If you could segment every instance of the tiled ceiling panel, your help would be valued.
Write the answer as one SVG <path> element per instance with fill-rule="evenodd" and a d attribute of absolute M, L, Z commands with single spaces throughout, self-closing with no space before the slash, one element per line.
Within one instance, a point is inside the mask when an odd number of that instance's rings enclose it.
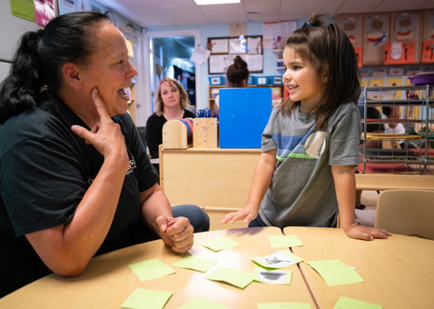
<path fill-rule="evenodd" d="M 341 6 L 337 12 L 337 14 L 341 14 L 362 13 L 366 13 L 370 12 L 378 6 L 384 0 L 362 0 L 364 1 L 358 0 L 346 0 Z"/>
<path fill-rule="evenodd" d="M 428 1 L 419 7 L 416 8 L 418 9 L 434 9 L 434 0 L 430 0 Z"/>
<path fill-rule="evenodd" d="M 321 0 L 282 0 L 280 20 L 284 20 L 291 19 L 308 18 L 315 12 L 319 10 L 326 15 L 333 16 L 344 1 L 345 0 L 329 0 L 325 1 Z"/>
<path fill-rule="evenodd" d="M 205 14 L 208 19 L 214 24 L 230 23 L 234 23 L 238 22 L 240 23 L 247 22 L 246 15 L 244 8 L 242 3 L 238 4 L 234 4 L 214 5 L 208 5 L 200 6 L 201 11 Z"/>
<path fill-rule="evenodd" d="M 414 10 L 418 7 L 426 3 L 426 0 L 385 0 L 372 11 L 374 12 L 380 12 L 397 11 Z M 389 8 L 393 8 L 392 10 Z"/>
<path fill-rule="evenodd" d="M 280 12 L 281 0 L 270 0 L 266 2 L 264 1 L 245 1 L 244 5 L 246 12 L 259 12 L 259 15 L 253 14 L 247 14 L 248 20 L 253 22 L 256 21 L 272 21 L 279 20 L 280 16 Z"/>
<path fill-rule="evenodd" d="M 154 8 L 168 19 L 176 26 L 181 26 L 198 25 L 209 24 L 210 22 L 206 16 L 202 12 L 197 5 L 183 5 L 179 6 L 178 5 L 174 6 L 159 6 Z"/>

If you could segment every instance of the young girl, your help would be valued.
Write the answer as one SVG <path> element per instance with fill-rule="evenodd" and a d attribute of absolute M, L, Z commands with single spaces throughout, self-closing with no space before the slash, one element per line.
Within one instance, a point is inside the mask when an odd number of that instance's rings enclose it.
<path fill-rule="evenodd" d="M 286 71 L 282 78 L 290 98 L 274 110 L 262 136 L 262 153 L 255 169 L 246 207 L 238 212 L 227 214 L 222 223 L 244 220 L 250 227 L 261 226 L 305 226 L 328 227 L 336 226 L 337 213 L 340 213 L 341 226 L 349 237 L 371 240 L 375 237 L 386 238 L 391 234 L 387 231 L 358 225 L 355 221 L 355 166 L 359 164 L 358 148 L 361 132 L 360 116 L 356 104 L 360 94 L 360 89 L 355 51 L 345 33 L 335 24 L 327 25 L 316 13 L 303 27 L 295 31 L 287 38 L 283 55 Z"/>

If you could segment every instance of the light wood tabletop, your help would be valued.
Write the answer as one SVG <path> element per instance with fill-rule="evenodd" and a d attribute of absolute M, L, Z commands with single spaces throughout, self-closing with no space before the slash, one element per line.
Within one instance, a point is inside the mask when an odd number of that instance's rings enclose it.
<path fill-rule="evenodd" d="M 67 278 L 52 274 L 36 281 L 0 299 L 0 308 L 30 308 L 35 309 L 42 308 L 46 309 L 53 308 L 120 308 L 122 303 L 138 288 L 160 291 L 169 291 L 174 293 L 164 308 L 168 309 L 177 308 L 199 297 L 205 298 L 233 309 L 257 308 L 256 303 L 279 302 L 290 302 L 309 303 L 312 309 L 316 308 L 312 298 L 298 267 L 294 265 L 282 269 L 293 270 L 291 285 L 278 285 L 253 282 L 243 290 L 225 283 L 207 280 L 204 273 L 171 266 L 187 255 L 216 260 L 218 266 L 237 268 L 253 272 L 255 265 L 250 258 L 269 255 L 286 248 L 271 248 L 267 235 L 282 235 L 281 230 L 275 227 L 224 230 L 195 234 L 195 244 L 188 254 L 176 254 L 160 240 L 142 244 L 126 248 L 93 258 L 82 275 L 74 278 Z M 152 259 L 157 258 L 174 269 L 176 274 L 142 282 L 130 269 L 127 265 Z M 211 240 L 225 235 L 241 244 L 216 253 L 200 245 L 204 241 Z M 206 274 L 214 270 L 212 267 Z"/>
<path fill-rule="evenodd" d="M 359 283 L 329 287 L 319 274 L 305 263 L 299 264 L 302 272 L 315 300 L 321 309 L 333 308 L 340 296 L 348 297 L 384 306 L 384 309 L 433 308 L 434 300 L 434 241 L 395 234 L 387 239 L 376 239 L 372 241 L 364 241 L 352 239 L 346 236 L 343 229 L 303 227 L 288 227 L 284 229 L 284 235 L 295 235 L 303 242 L 303 247 L 293 247 L 291 251 L 306 261 L 332 260 L 337 259 L 346 264 L 356 267 L 356 272 L 364 279 L 365 283 Z"/>

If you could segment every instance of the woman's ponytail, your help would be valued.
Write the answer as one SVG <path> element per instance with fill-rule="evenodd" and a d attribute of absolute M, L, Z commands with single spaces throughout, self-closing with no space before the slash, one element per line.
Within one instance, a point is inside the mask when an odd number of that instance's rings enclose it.
<path fill-rule="evenodd" d="M 44 30 L 39 30 L 25 33 L 21 38 L 20 43 L 13 59 L 11 68 L 9 74 L 0 85 L 0 124 L 3 124 L 8 118 L 25 110 L 35 105 L 34 97 L 40 92 L 41 88 L 44 84 L 39 67 L 40 62 L 39 53 L 39 46 Z"/>

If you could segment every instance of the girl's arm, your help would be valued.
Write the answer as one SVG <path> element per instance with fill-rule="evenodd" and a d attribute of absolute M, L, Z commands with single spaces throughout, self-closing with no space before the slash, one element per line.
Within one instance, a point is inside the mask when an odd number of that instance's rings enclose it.
<path fill-rule="evenodd" d="M 339 209 L 341 226 L 345 231 L 346 235 L 352 238 L 367 240 L 373 240 L 373 238 L 387 238 L 392 234 L 385 230 L 358 225 L 355 221 L 355 194 L 356 190 L 355 179 L 355 171 L 354 166 L 331 166 L 335 186 Z"/>
<path fill-rule="evenodd" d="M 245 207 L 237 212 L 226 215 L 222 222 L 223 224 L 230 223 L 240 220 L 244 220 L 244 222 L 248 224 L 257 217 L 260 204 L 271 183 L 272 177 L 276 167 L 277 160 L 276 158 L 277 148 L 272 149 L 272 150 L 262 153 L 255 169 L 249 193 L 247 202 Z"/>

